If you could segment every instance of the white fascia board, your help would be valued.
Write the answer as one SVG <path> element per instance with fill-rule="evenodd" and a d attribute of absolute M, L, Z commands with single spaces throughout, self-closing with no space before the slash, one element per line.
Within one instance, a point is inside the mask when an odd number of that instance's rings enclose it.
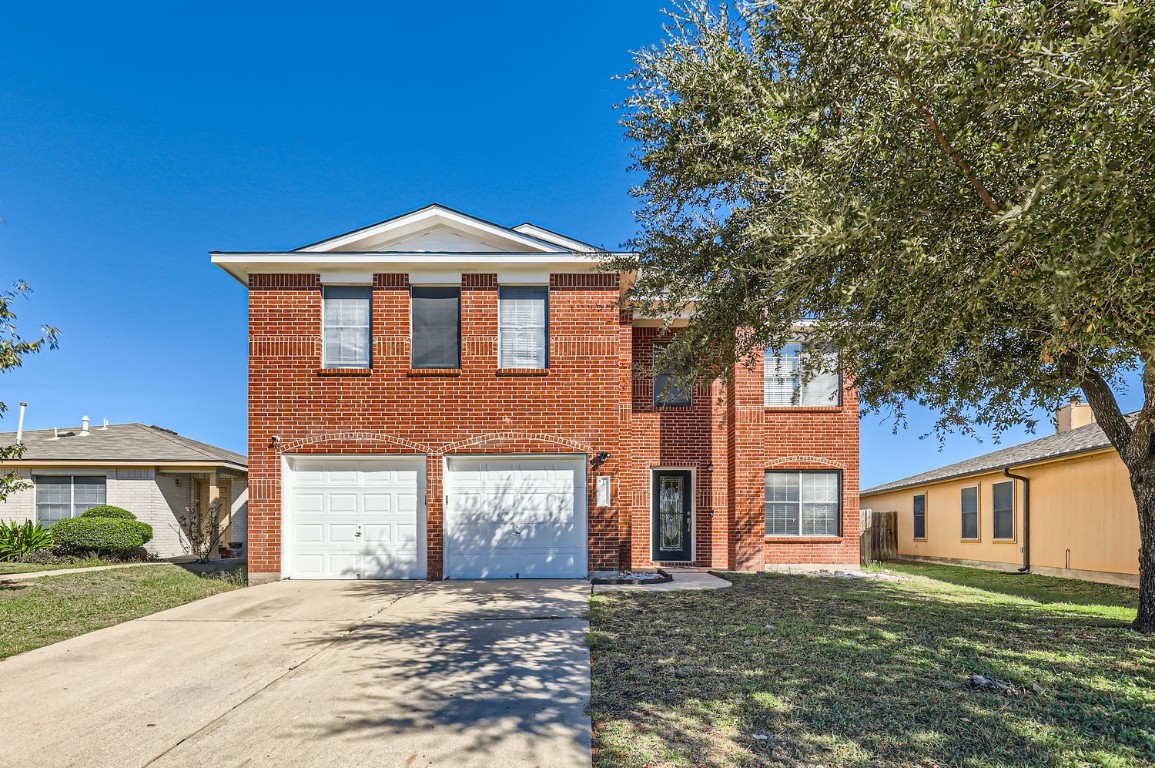
<path fill-rule="evenodd" d="M 476 254 L 413 252 L 401 253 L 354 252 L 324 253 L 285 252 L 212 252 L 211 261 L 241 282 L 247 284 L 249 275 L 255 273 L 282 274 L 336 272 L 342 271 L 403 273 L 436 270 L 482 273 L 501 273 L 509 271 L 541 271 L 579 273 L 599 271 L 601 254 L 549 253 L 480 253 Z"/>

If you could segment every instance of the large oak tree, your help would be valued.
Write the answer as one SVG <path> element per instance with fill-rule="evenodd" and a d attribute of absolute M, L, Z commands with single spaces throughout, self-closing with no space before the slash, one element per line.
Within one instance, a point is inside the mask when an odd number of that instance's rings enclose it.
<path fill-rule="evenodd" d="M 1138 630 L 1155 631 L 1155 74 L 1155 5 L 1145 0 L 905 0 L 761 0 L 733 4 L 688 0 L 673 12 L 664 42 L 636 54 L 625 123 L 643 173 L 636 254 L 613 265 L 638 272 L 631 299 L 654 314 L 690 310 L 691 322 L 667 361 L 700 378 L 722 376 L 757 350 L 786 342 L 799 318 L 812 318 L 814 343 L 837 347 L 867 406 L 898 414 L 909 400 L 936 410 L 939 431 L 1003 430 L 1057 406 L 1081 390 L 1130 474 L 1141 534 Z M 1137 372 L 1146 397 L 1138 414 L 1123 414 L 1117 397 L 1125 378 Z"/>

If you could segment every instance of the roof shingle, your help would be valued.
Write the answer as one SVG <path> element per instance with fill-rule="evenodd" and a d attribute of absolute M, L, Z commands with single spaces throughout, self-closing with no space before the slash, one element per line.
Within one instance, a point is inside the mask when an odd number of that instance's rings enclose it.
<path fill-rule="evenodd" d="M 1046 460 L 1110 447 L 1110 442 L 1098 424 L 1090 424 L 1067 432 L 1042 438 L 1019 445 L 1006 448 L 919 474 L 880 485 L 861 491 L 862 496 L 906 488 Z M 1134 413 L 1127 418 L 1134 419 Z"/>
<path fill-rule="evenodd" d="M 23 432 L 23 444 L 27 447 L 21 460 L 48 461 L 67 461 L 190 462 L 227 463 L 247 468 L 247 456 L 185 437 L 164 428 L 136 423 L 127 423 L 91 428 L 88 435 L 80 435 L 80 428 L 71 428 L 56 430 L 32 430 Z M 9 446 L 16 443 L 16 432 L 0 432 L 0 445 Z"/>

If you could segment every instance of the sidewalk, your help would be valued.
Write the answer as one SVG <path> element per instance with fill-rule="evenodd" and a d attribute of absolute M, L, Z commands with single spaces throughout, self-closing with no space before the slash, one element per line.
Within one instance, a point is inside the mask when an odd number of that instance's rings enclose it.
<path fill-rule="evenodd" d="M 705 590 L 727 588 L 733 584 L 708 572 L 700 570 L 672 568 L 661 568 L 672 577 L 672 581 L 649 585 L 639 584 L 617 584 L 593 585 L 593 593 L 617 591 L 635 591 L 660 592 L 690 590 Z"/>

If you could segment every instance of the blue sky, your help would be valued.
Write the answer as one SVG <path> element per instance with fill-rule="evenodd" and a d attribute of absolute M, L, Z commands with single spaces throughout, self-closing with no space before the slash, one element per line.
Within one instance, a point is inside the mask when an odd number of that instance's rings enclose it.
<path fill-rule="evenodd" d="M 26 279 L 36 292 L 16 308 L 26 334 L 47 321 L 62 329 L 60 349 L 27 359 L 23 368 L 0 377 L 0 399 L 12 406 L 0 429 L 15 429 L 15 403 L 28 400 L 27 429 L 79 424 L 80 417 L 161 424 L 198 439 L 246 450 L 246 298 L 244 288 L 208 262 L 209 250 L 289 249 L 437 201 L 510 226 L 526 220 L 607 247 L 620 247 L 634 232 L 627 145 L 614 106 L 625 97 L 625 84 L 611 78 L 630 70 L 630 51 L 660 39 L 661 0 L 589 0 L 580 4 L 539 2 L 348 3 L 187 3 L 15 4 L 6 8 L 0 38 L 0 280 Z M 863 481 L 866 486 L 983 452 L 990 446 L 954 437 L 940 454 L 936 442 L 918 440 L 928 420 L 916 413 L 909 431 L 896 436 L 875 416 L 863 421 Z"/>

